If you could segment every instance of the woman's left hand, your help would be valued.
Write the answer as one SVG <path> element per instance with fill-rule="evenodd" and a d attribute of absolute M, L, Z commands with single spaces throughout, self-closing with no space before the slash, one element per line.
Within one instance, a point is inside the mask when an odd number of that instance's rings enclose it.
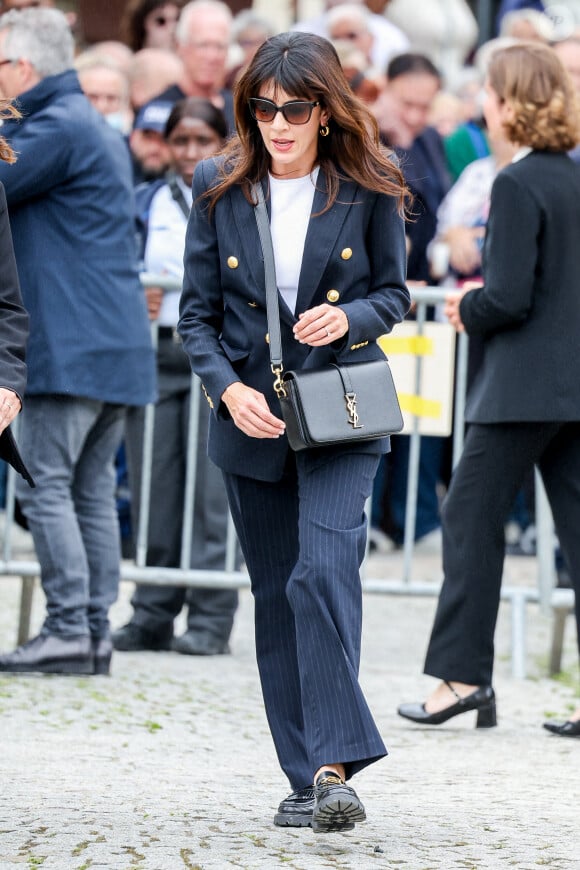
<path fill-rule="evenodd" d="M 315 347 L 327 345 L 341 338 L 348 333 L 349 326 L 347 317 L 342 309 L 325 303 L 310 309 L 300 314 L 298 322 L 293 329 L 295 338 L 301 343 Z"/>
<path fill-rule="evenodd" d="M 21 400 L 15 392 L 6 388 L 0 388 L 0 433 L 4 431 L 16 417 L 21 409 Z"/>

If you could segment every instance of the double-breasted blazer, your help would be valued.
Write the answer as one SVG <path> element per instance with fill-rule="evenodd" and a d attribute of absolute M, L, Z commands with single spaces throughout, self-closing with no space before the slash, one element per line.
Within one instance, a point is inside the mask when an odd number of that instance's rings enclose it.
<path fill-rule="evenodd" d="M 529 421 L 580 421 L 580 355 L 577 350 L 580 334 L 580 254 L 577 245 L 580 238 L 580 168 L 564 153 L 535 151 L 502 169 L 494 181 L 483 256 L 484 287 L 468 292 L 460 303 L 460 314 L 468 334 L 482 336 L 484 340 L 484 359 L 469 393 L 466 411 L 467 422 L 490 423 Z"/>
<path fill-rule="evenodd" d="M 193 206 L 186 235 L 184 280 L 179 327 L 193 370 L 200 376 L 212 411 L 209 433 L 209 455 L 223 471 L 275 482 L 282 475 L 288 449 L 287 439 L 257 439 L 248 437 L 235 426 L 220 396 L 231 383 L 240 381 L 264 394 L 273 413 L 281 416 L 270 367 L 263 257 L 253 208 L 239 186 L 231 189 L 219 199 L 210 217 L 204 194 L 215 182 L 219 166 L 214 158 L 198 164 L 193 181 Z M 405 249 L 404 226 L 395 198 L 365 190 L 350 180 L 341 181 L 337 202 L 325 213 L 326 181 L 322 171 L 318 178 L 302 259 L 295 315 L 279 297 L 284 370 L 316 367 L 332 361 L 351 362 L 379 359 L 383 355 L 375 340 L 403 319 L 411 302 L 405 282 Z M 348 317 L 349 331 L 345 337 L 325 347 L 314 348 L 298 343 L 291 332 L 298 314 L 323 303 L 340 306 Z M 388 438 L 357 447 L 378 452 L 388 451 Z M 267 180 L 262 183 L 268 203 Z"/>

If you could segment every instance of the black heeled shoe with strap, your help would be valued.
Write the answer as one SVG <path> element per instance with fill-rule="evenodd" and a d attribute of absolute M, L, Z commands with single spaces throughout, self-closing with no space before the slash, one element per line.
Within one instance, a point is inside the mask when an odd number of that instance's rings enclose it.
<path fill-rule="evenodd" d="M 457 699 L 456 703 L 437 712 L 429 713 L 425 710 L 424 704 L 418 703 L 401 704 L 398 709 L 398 714 L 403 717 L 419 724 L 432 725 L 439 725 L 458 715 L 473 710 L 477 710 L 476 728 L 490 728 L 497 725 L 497 720 L 495 694 L 492 687 L 480 687 L 463 699 L 447 681 L 445 683 Z"/>
<path fill-rule="evenodd" d="M 571 721 L 570 719 L 564 722 L 547 722 L 543 723 L 543 727 L 550 732 L 559 736 L 570 737 L 580 737 L 580 720 Z"/>

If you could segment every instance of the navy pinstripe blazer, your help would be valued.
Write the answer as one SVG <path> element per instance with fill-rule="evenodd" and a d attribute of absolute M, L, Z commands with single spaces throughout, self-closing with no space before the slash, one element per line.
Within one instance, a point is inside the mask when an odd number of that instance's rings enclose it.
<path fill-rule="evenodd" d="M 262 253 L 253 208 L 237 186 L 219 200 L 210 220 L 202 194 L 214 183 L 218 167 L 214 158 L 198 164 L 193 183 L 194 203 L 186 236 L 184 280 L 179 329 L 193 369 L 200 377 L 213 412 L 210 422 L 209 455 L 223 470 L 272 482 L 281 478 L 288 448 L 287 439 L 256 439 L 246 436 L 234 424 L 221 397 L 229 384 L 239 380 L 264 394 L 273 413 L 281 416 L 272 384 L 267 333 L 266 296 Z M 320 172 L 304 248 L 296 309 L 298 313 L 325 302 L 341 306 L 349 319 L 349 332 L 343 339 L 320 349 L 298 344 L 291 330 L 297 319 L 280 298 L 280 313 L 285 370 L 316 367 L 332 361 L 347 362 L 373 360 L 383 355 L 375 340 L 404 318 L 411 300 L 405 284 L 405 228 L 394 198 L 368 191 L 348 180 L 341 183 L 336 205 L 321 215 L 326 199 L 325 178 Z M 388 438 L 364 448 L 375 452 L 388 450 Z"/>

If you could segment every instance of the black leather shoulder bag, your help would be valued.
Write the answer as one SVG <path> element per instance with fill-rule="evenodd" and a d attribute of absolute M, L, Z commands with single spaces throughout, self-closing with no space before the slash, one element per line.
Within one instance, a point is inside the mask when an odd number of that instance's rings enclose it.
<path fill-rule="evenodd" d="M 278 296 L 273 249 L 268 215 L 261 185 L 256 183 L 253 188 L 255 204 L 254 210 L 263 253 L 265 274 L 270 357 L 275 391 L 279 399 L 290 447 L 296 451 L 308 448 L 368 441 L 400 432 L 403 427 L 403 421 L 391 372 L 387 359 L 343 365 L 331 364 L 316 369 L 284 372 L 283 368 Z"/>

